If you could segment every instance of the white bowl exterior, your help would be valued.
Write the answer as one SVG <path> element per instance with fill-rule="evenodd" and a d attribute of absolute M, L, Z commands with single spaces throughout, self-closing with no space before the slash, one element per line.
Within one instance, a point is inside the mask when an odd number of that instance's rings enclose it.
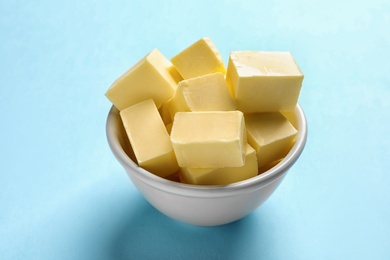
<path fill-rule="evenodd" d="M 205 197 L 194 197 L 177 194 L 156 188 L 136 177 L 134 173 L 133 169 L 127 168 L 126 170 L 133 183 L 149 203 L 162 213 L 174 219 L 194 225 L 205 226 L 212 226 L 226 224 L 241 219 L 250 213 L 262 204 L 274 191 L 281 182 L 285 174 L 282 175 L 277 179 L 258 189 L 253 190 L 230 196 L 214 197 L 209 198 Z"/>

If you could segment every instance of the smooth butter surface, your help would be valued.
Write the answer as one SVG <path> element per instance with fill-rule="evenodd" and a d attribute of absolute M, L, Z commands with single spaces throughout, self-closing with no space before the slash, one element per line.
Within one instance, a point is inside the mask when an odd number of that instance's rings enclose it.
<path fill-rule="evenodd" d="M 291 148 L 292 145 L 298 132 L 282 114 L 277 112 L 278 113 L 267 113 L 249 114 L 245 116 L 248 142 L 256 151 L 258 160 L 259 168 L 282 158 L 286 155 Z"/>
<path fill-rule="evenodd" d="M 179 169 L 173 150 L 169 135 L 165 126 L 159 114 L 156 106 L 152 99 L 148 99 L 121 111 L 120 114 L 127 134 L 139 165 L 149 171 L 162 177 L 167 176 L 175 172 Z"/>
<path fill-rule="evenodd" d="M 303 75 L 290 52 L 272 52 L 250 51 L 235 51 L 230 53 L 227 73 L 226 78 L 231 94 L 235 99 L 237 104 L 237 108 L 245 113 L 266 112 L 275 112 L 285 110 L 293 111 L 296 107 L 303 79 Z"/>
<path fill-rule="evenodd" d="M 124 109 L 142 101 L 152 98 L 157 106 L 159 107 L 172 96 L 176 88 L 178 82 L 183 79 L 172 65 L 170 61 L 166 58 L 156 49 L 154 49 L 113 83 L 106 93 L 107 98 L 120 110 Z"/>
<path fill-rule="evenodd" d="M 218 72 L 225 74 L 226 70 L 221 56 L 215 45 L 213 43 L 208 37 L 204 37 L 191 45 L 175 56 L 171 60 L 172 63 L 179 72 L 183 78 L 183 79 L 187 79 L 200 76 L 207 74 Z"/>
<path fill-rule="evenodd" d="M 211 168 L 180 168 L 180 178 L 183 182 L 191 184 L 206 185 L 223 185 L 232 183 L 251 178 L 258 174 L 258 166 L 257 161 L 256 152 L 251 146 L 247 144 L 246 147 L 246 157 L 244 166 L 240 167 Z"/>
<path fill-rule="evenodd" d="M 243 166 L 245 162 L 246 144 L 246 134 L 243 113 L 239 111 L 211 111 L 209 112 L 180 112 L 176 113 L 173 124 L 171 134 L 171 141 L 180 167 L 203 168 L 236 167 Z"/>
<path fill-rule="evenodd" d="M 178 86 L 172 99 L 170 109 L 171 117 L 173 118 L 176 112 L 203 111 L 229 111 L 236 110 L 236 106 L 234 100 L 229 93 L 223 74 L 219 72 L 211 74 L 208 74 L 179 82 Z"/>

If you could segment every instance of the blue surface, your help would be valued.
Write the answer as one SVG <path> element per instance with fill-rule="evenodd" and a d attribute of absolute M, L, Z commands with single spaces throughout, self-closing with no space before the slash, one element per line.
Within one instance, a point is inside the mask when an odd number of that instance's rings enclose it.
<path fill-rule="evenodd" d="M 266 1 L 195 1 L 191 4 L 168 1 L 0 1 L 0 259 L 268 259 L 390 259 L 390 253 L 390 141 L 389 137 L 390 101 L 390 5 L 387 0 L 357 1 Z M 109 150 L 105 135 L 105 119 L 111 105 L 103 94 L 115 79 L 153 48 L 157 47 L 169 58 L 202 36 L 209 36 L 218 47 L 226 62 L 230 50 L 287 50 L 292 52 L 305 76 L 300 102 L 306 113 L 309 125 L 309 136 L 307 146 L 302 156 L 276 192 L 264 205 L 242 220 L 228 225 L 209 228 L 192 226 L 171 220 L 154 209 L 141 197 Z"/>

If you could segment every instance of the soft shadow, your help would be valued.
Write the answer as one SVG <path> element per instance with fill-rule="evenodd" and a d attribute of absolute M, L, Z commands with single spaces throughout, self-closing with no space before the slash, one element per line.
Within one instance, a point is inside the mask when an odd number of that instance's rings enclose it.
<path fill-rule="evenodd" d="M 238 221 L 225 225 L 213 227 L 202 227 L 194 226 L 173 220 L 165 216 L 155 209 L 139 195 L 132 198 L 134 207 L 130 209 L 126 221 L 123 221 L 111 235 L 110 239 L 105 247 L 109 252 L 103 253 L 111 259 L 219 259 L 240 259 L 246 253 L 242 250 L 248 250 L 253 253 L 257 252 L 263 246 L 271 243 L 271 239 L 267 237 L 267 233 L 260 234 L 256 231 L 265 231 L 261 226 L 262 217 L 252 214 Z M 269 257 L 273 252 L 267 251 L 266 255 Z"/>

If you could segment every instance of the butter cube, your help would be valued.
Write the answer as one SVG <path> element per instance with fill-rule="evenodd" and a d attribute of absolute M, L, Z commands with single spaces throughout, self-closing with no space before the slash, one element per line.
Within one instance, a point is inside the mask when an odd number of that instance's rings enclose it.
<path fill-rule="evenodd" d="M 303 75 L 290 52 L 272 52 L 250 51 L 236 51 L 230 53 L 226 80 L 232 95 L 235 98 L 238 109 L 245 113 L 268 112 L 275 112 L 285 110 L 294 110 L 297 103 L 303 79 Z"/>
<path fill-rule="evenodd" d="M 171 132 L 171 139 L 173 147 L 178 163 L 180 167 L 203 168 L 238 167 L 243 166 L 245 162 L 246 146 L 246 137 L 244 117 L 242 112 L 238 111 L 211 111 L 209 112 L 179 112 L 175 115 Z"/>
<path fill-rule="evenodd" d="M 139 165 L 145 169 L 161 177 L 165 177 L 179 170 L 168 132 L 160 116 L 156 106 L 152 99 L 148 99 L 125 109 L 119 112 L 128 137 Z"/>
<path fill-rule="evenodd" d="M 292 146 L 298 132 L 291 124 L 281 113 L 276 112 L 274 113 L 263 113 L 249 114 L 245 116 L 248 143 L 256 150 L 259 167 L 269 164 L 282 158 L 287 155 Z"/>
<path fill-rule="evenodd" d="M 257 175 L 258 173 L 258 166 L 257 161 L 256 152 L 251 146 L 247 144 L 246 147 L 246 157 L 244 166 L 238 167 L 212 168 L 180 168 L 180 177 L 183 182 L 191 184 L 208 185 L 224 185 L 248 179 Z"/>
<path fill-rule="evenodd" d="M 107 98 L 120 110 L 121 110 L 147 99 L 153 99 L 158 108 L 173 95 L 177 85 L 178 81 L 183 80 L 179 74 L 168 59 L 163 56 L 157 49 L 154 49 L 119 78 L 111 86 L 106 93 Z"/>
<path fill-rule="evenodd" d="M 175 94 L 172 99 L 170 110 L 171 116 L 173 118 L 176 112 L 205 111 L 227 111 L 236 110 L 235 102 L 229 93 L 223 74 L 219 72 L 210 74 L 181 81 L 178 85 Z"/>
<path fill-rule="evenodd" d="M 217 72 L 222 72 L 220 73 L 226 74 L 226 69 L 223 62 L 222 58 L 219 52 L 213 43 L 208 37 L 204 37 L 193 44 L 172 58 L 171 61 L 180 74 L 184 79 L 187 79 Z"/>

